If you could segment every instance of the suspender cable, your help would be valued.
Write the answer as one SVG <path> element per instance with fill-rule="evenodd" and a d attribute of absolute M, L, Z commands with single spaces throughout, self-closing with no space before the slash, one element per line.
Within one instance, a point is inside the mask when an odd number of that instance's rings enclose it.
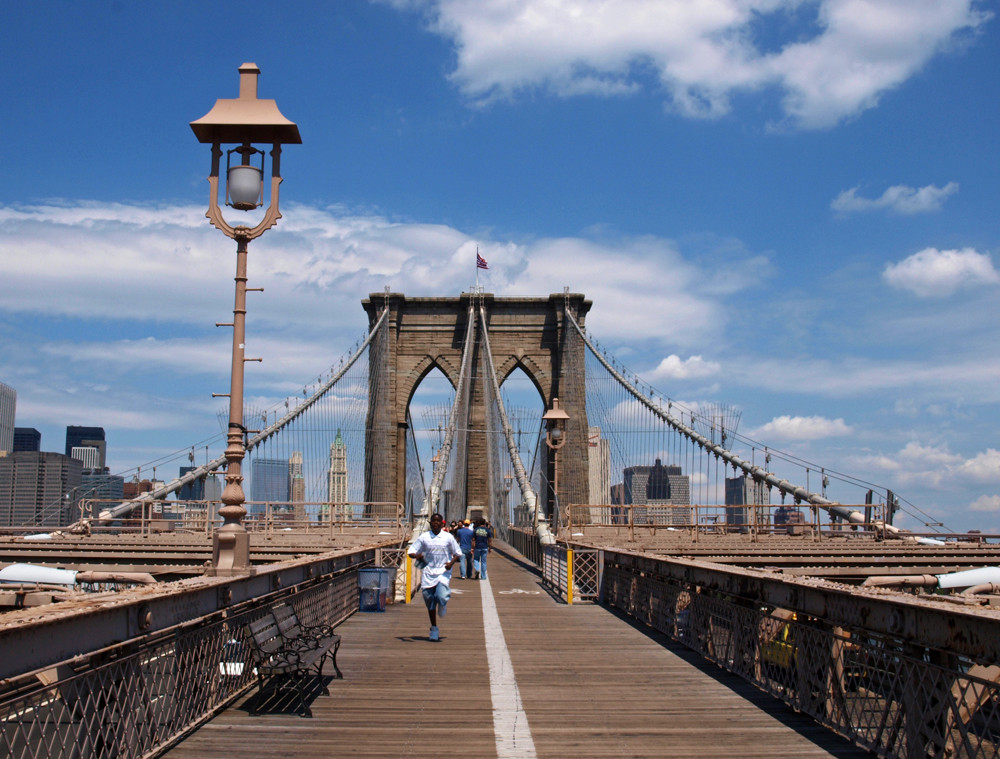
<path fill-rule="evenodd" d="M 440 498 L 441 486 L 448 468 L 456 431 L 456 422 L 462 408 L 463 398 L 467 395 L 468 383 L 468 372 L 471 358 L 475 325 L 474 314 L 474 306 L 470 306 L 467 319 L 467 330 L 455 398 L 442 445 L 438 453 L 439 461 L 424 499 L 421 513 L 417 517 L 413 532 L 414 537 L 429 529 L 429 518 L 436 509 Z"/>
<path fill-rule="evenodd" d="M 362 343 L 335 374 L 307 399 L 269 426 L 249 439 L 246 446 L 248 452 L 260 445 L 299 417 L 335 386 L 366 350 L 387 319 L 388 311 L 385 310 Z M 225 465 L 226 461 L 225 456 L 221 456 L 175 479 L 161 487 L 145 493 L 134 499 L 103 510 L 93 521 L 99 523 L 122 517 L 145 502 L 163 499 L 170 494 L 178 491 L 187 484 L 192 483 Z M 83 522 L 78 522 L 66 529 L 82 528 Z"/>
<path fill-rule="evenodd" d="M 520 457 L 517 444 L 506 413 L 500 391 L 490 346 L 484 307 L 480 307 L 480 314 L 484 354 L 488 369 L 487 375 L 492 387 L 499 410 L 501 423 L 516 479 L 521 490 L 527 510 L 532 517 L 541 544 L 555 544 L 555 538 L 551 533 L 547 523 L 538 513 L 538 500 L 529 480 Z"/>
<path fill-rule="evenodd" d="M 635 388 L 594 346 L 576 321 L 571 312 L 567 311 L 566 316 L 596 358 L 638 402 L 694 444 L 711 454 L 718 456 L 736 469 L 741 470 L 755 481 L 763 482 L 796 499 L 822 508 L 851 523 L 866 524 L 864 513 L 843 506 L 819 494 L 785 480 L 737 456 L 685 424 Z M 881 527 L 888 533 L 897 534 L 905 531 L 885 523 Z"/>

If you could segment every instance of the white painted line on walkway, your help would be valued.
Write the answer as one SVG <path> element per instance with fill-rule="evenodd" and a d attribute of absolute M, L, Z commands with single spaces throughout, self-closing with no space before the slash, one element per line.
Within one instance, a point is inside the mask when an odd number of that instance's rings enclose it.
<path fill-rule="evenodd" d="M 495 739 L 498 759 L 536 759 L 536 753 L 527 718 L 523 708 L 515 676 L 488 578 L 483 578 L 481 588 L 482 606 L 493 710 Z"/>

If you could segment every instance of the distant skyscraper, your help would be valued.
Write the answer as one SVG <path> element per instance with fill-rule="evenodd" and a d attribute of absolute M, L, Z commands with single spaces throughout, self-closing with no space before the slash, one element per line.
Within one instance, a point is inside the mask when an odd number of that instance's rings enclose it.
<path fill-rule="evenodd" d="M 181 487 L 177 495 L 177 500 L 190 501 L 194 500 L 199 501 L 205 499 L 205 479 L 201 478 L 188 483 Z M 197 468 L 193 466 L 179 467 L 179 476 L 181 477 Z"/>
<path fill-rule="evenodd" d="M 14 451 L 13 444 L 16 408 L 16 392 L 12 387 L 0 382 L 0 456 Z"/>
<path fill-rule="evenodd" d="M 750 510 L 745 506 L 760 505 L 770 505 L 770 493 L 765 484 L 743 476 L 725 479 L 725 489 L 726 521 L 728 525 L 746 525 L 750 520 Z"/>
<path fill-rule="evenodd" d="M 290 501 L 292 502 L 291 515 L 296 522 L 301 522 L 306 519 L 305 504 L 305 481 L 303 473 L 303 457 L 301 452 L 295 450 L 289 459 L 288 470 Z"/>
<path fill-rule="evenodd" d="M 289 501 L 288 461 L 280 459 L 254 458 L 252 462 L 251 477 L 251 501 L 260 502 L 248 505 L 248 513 L 258 515 L 264 514 L 266 510 L 266 503 L 279 503 L 283 504 Z"/>
<path fill-rule="evenodd" d="M 101 460 L 100 452 L 98 448 L 91 446 L 74 446 L 71 450 L 71 458 L 79 460 L 83 463 L 83 467 L 85 471 L 103 471 L 99 465 Z"/>
<path fill-rule="evenodd" d="M 656 458 L 654 466 L 635 466 L 626 468 L 623 473 L 623 496 L 625 504 L 644 505 L 651 507 L 674 507 L 690 505 L 690 478 L 682 474 L 680 466 L 665 466 Z M 678 524 L 687 524 L 691 517 L 690 509 L 666 508 L 649 508 L 636 513 L 636 522 L 640 517 L 645 521 L 651 520 L 657 523 Z"/>
<path fill-rule="evenodd" d="M 590 427 L 588 443 L 588 469 L 589 503 L 596 505 L 606 505 L 611 503 L 611 494 L 610 471 L 611 464 L 610 449 L 610 441 L 601 437 L 601 427 Z M 591 521 L 608 522 L 609 515 L 606 509 L 592 510 Z"/>
<path fill-rule="evenodd" d="M 82 462 L 53 452 L 16 452 L 0 458 L 0 526 L 60 527 L 77 520 L 76 506 L 82 479 Z"/>
<path fill-rule="evenodd" d="M 222 474 L 212 473 L 207 476 L 204 483 L 204 496 L 205 500 L 216 501 L 220 500 L 224 482 Z"/>
<path fill-rule="evenodd" d="M 124 492 L 124 478 L 120 476 L 97 471 L 89 473 L 85 470 L 81 477 L 80 498 L 95 499 L 99 501 L 118 501 L 123 500 Z M 102 508 L 106 508 L 109 504 L 103 503 L 94 505 L 94 514 L 99 513 Z"/>
<path fill-rule="evenodd" d="M 35 428 L 14 427 L 13 450 L 15 452 L 21 451 L 36 452 L 40 451 L 40 447 L 41 433 Z"/>
<path fill-rule="evenodd" d="M 103 470 L 106 465 L 106 451 L 105 430 L 101 427 L 67 426 L 65 455 L 71 457 L 73 447 L 92 447 L 98 449 L 99 455 L 99 461 L 96 468 Z"/>
<path fill-rule="evenodd" d="M 330 448 L 330 464 L 328 472 L 328 501 L 333 507 L 333 520 L 348 519 L 353 516 L 353 507 L 347 507 L 349 501 L 348 488 L 347 450 L 339 428 L 336 437 Z"/>

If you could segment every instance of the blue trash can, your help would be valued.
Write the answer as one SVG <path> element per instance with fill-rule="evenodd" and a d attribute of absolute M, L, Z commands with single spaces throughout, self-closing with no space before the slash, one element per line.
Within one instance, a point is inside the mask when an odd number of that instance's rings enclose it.
<path fill-rule="evenodd" d="M 359 608 L 360 612 L 385 612 L 390 585 L 390 569 L 384 568 L 363 568 L 358 570 Z"/>

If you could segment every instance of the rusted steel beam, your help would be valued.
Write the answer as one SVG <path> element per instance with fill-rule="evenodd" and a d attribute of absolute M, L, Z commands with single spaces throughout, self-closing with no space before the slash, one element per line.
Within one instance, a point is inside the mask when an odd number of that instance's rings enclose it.
<path fill-rule="evenodd" d="M 895 637 L 916 645 L 950 651 L 967 656 L 979 663 L 1000 663 L 1000 610 L 975 606 L 951 604 L 929 596 L 923 597 L 888 590 L 860 588 L 814 578 L 790 577 L 760 570 L 739 568 L 695 560 L 675 558 L 660 558 L 625 552 L 605 551 L 605 566 L 614 563 L 627 570 L 671 582 L 716 591 L 764 605 L 788 609 L 825 620 L 830 625 Z"/>

